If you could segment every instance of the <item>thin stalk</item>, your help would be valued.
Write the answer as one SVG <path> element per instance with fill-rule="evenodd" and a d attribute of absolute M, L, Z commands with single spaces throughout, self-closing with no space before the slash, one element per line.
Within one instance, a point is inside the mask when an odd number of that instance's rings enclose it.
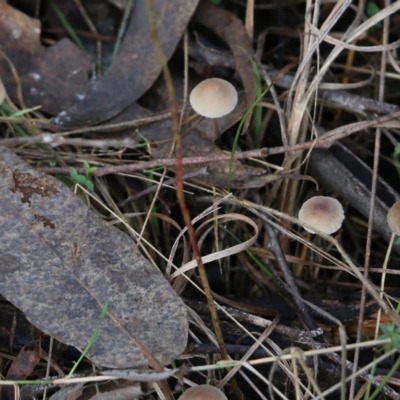
<path fill-rule="evenodd" d="M 126 29 L 133 5 L 133 0 L 128 0 L 126 4 L 122 20 L 118 32 L 111 58 L 111 64 L 114 62 L 118 54 L 121 43 L 126 30 Z"/>
<path fill-rule="evenodd" d="M 161 65 L 169 99 L 172 123 L 173 125 L 176 160 L 176 188 L 178 200 L 185 223 L 187 227 L 191 245 L 198 268 L 200 278 L 206 297 L 215 333 L 222 359 L 229 360 L 229 357 L 225 345 L 222 332 L 207 276 L 202 260 L 191 219 L 185 198 L 183 188 L 183 164 L 182 160 L 183 156 L 181 135 L 179 119 L 179 110 L 176 98 L 171 75 L 167 64 L 167 60 L 162 49 L 158 35 L 157 24 L 154 5 L 154 0 L 147 0 L 150 30 L 150 34 L 153 42 L 153 46 L 159 61 Z M 231 384 L 236 397 L 242 399 L 235 380 L 231 379 Z"/>

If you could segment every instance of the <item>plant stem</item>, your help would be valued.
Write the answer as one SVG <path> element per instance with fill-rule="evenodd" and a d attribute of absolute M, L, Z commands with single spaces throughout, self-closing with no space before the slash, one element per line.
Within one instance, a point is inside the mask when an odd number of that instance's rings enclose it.
<path fill-rule="evenodd" d="M 154 0 L 147 0 L 148 10 L 149 16 L 150 32 L 154 48 L 158 59 L 162 66 L 163 74 L 168 94 L 172 121 L 173 125 L 175 146 L 176 162 L 176 186 L 177 196 L 183 217 L 188 230 L 191 245 L 198 268 L 200 278 L 206 297 L 216 337 L 219 347 L 222 359 L 229 360 L 229 357 L 225 345 L 222 332 L 207 276 L 201 257 L 193 226 L 185 198 L 183 188 L 183 160 L 182 141 L 179 120 L 179 110 L 171 75 L 167 63 L 158 35 L 156 18 L 155 17 Z M 236 397 L 242 399 L 235 380 L 231 379 L 231 384 Z"/>

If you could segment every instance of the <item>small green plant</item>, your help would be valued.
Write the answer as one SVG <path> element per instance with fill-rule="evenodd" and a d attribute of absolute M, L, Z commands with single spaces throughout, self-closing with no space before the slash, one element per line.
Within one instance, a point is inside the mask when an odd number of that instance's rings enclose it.
<path fill-rule="evenodd" d="M 368 2 L 366 8 L 366 12 L 369 17 L 371 17 L 377 14 L 380 10 L 379 6 L 374 2 Z"/>
<path fill-rule="evenodd" d="M 71 167 L 69 167 L 69 171 L 70 177 L 74 183 L 80 184 L 90 191 L 94 191 L 94 185 L 93 183 L 90 179 L 90 174 L 96 171 L 97 167 L 90 166 L 87 162 L 84 162 L 85 175 L 79 174 L 75 168 Z"/>
<path fill-rule="evenodd" d="M 28 108 L 17 111 L 9 104 L 7 102 L 3 102 L 0 106 L 0 115 L 8 118 L 11 125 L 17 134 L 23 137 L 31 136 L 35 134 L 28 124 L 22 124 L 19 122 L 13 123 L 11 119 L 16 119 L 24 117 L 31 112 L 36 110 L 40 108 L 40 106 L 31 108 Z"/>
<path fill-rule="evenodd" d="M 378 4 L 372 1 L 371 1 L 367 3 L 366 8 L 366 14 L 369 16 L 367 17 L 372 17 L 379 13 L 380 11 Z M 370 32 L 373 32 L 377 30 L 382 28 L 382 24 L 383 23 L 379 22 L 369 29 Z"/>
<path fill-rule="evenodd" d="M 400 145 L 397 145 L 395 149 L 393 159 L 394 157 L 394 163 L 398 173 L 400 176 Z"/>
<path fill-rule="evenodd" d="M 383 333 L 378 339 L 383 340 L 389 339 L 392 340 L 388 343 L 384 345 L 384 350 L 387 352 L 393 349 L 396 349 L 398 353 L 399 351 L 400 353 L 400 327 L 396 326 L 393 324 L 385 324 L 380 326 L 380 330 L 381 329 Z"/>
<path fill-rule="evenodd" d="M 395 325 L 394 323 L 386 324 L 379 326 L 383 334 L 377 338 L 380 340 L 385 340 L 390 339 L 389 343 L 384 344 L 383 349 L 386 355 L 394 354 L 400 352 L 400 327 Z M 392 367 L 381 382 L 380 382 L 379 386 L 375 388 L 374 392 L 370 395 L 371 387 L 371 382 L 369 382 L 367 389 L 364 396 L 364 400 L 375 400 L 381 393 L 383 388 L 389 381 L 398 369 L 400 366 L 400 357 L 398 356 L 396 361 L 393 363 Z M 376 365 L 374 365 L 372 369 L 371 374 L 373 376 L 375 375 Z"/>

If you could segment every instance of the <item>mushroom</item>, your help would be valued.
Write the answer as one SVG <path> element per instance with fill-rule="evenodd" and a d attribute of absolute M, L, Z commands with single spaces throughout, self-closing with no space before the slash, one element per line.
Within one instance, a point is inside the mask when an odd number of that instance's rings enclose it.
<path fill-rule="evenodd" d="M 238 100 L 238 95 L 234 86 L 227 81 L 219 78 L 210 78 L 201 82 L 191 91 L 189 99 L 192 108 L 199 114 L 208 118 L 219 118 L 228 114 L 236 107 Z"/>
<path fill-rule="evenodd" d="M 197 385 L 199 386 L 192 387 L 188 389 L 180 396 L 178 400 L 227 400 L 227 398 L 222 391 L 213 386 L 207 385 Z"/>
<path fill-rule="evenodd" d="M 387 217 L 387 221 L 389 226 L 393 233 L 400 235 L 400 201 L 398 201 L 392 205 L 388 212 Z"/>
<path fill-rule="evenodd" d="M 307 224 L 328 235 L 337 231 L 341 226 L 344 219 L 344 213 L 343 208 L 340 202 L 332 197 L 320 196 L 315 196 L 306 201 L 302 206 L 299 212 L 299 220 Z M 309 232 L 314 234 L 315 232 L 307 227 L 303 227 Z"/>

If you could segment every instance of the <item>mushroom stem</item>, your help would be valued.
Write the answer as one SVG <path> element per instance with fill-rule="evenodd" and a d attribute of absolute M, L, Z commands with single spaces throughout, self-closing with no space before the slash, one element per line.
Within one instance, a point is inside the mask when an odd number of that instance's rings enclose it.
<path fill-rule="evenodd" d="M 217 119 L 213 119 L 214 123 L 215 130 L 216 134 L 216 137 L 219 137 L 221 133 Z"/>

